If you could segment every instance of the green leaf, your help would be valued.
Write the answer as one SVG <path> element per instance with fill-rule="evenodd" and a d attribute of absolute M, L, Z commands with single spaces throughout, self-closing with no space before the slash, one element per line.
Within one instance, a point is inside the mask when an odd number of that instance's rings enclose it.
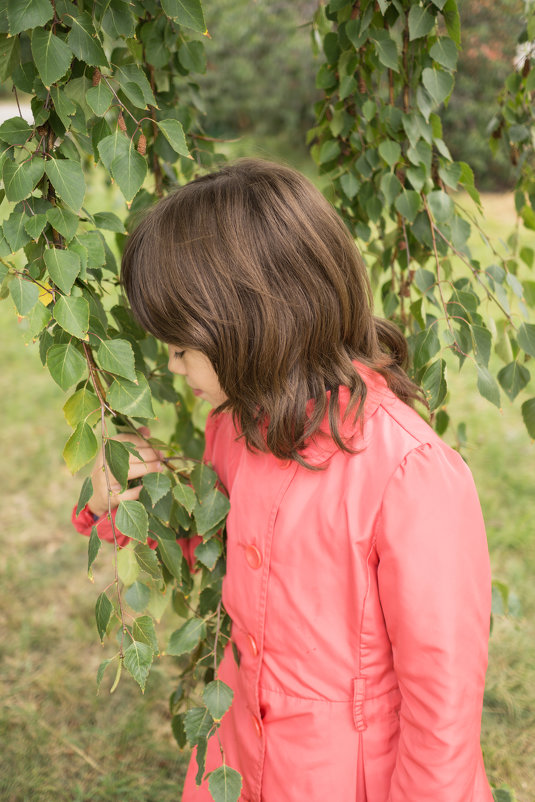
<path fill-rule="evenodd" d="M 147 644 L 155 654 L 159 654 L 159 650 L 157 638 L 153 620 L 149 615 L 136 617 L 133 624 L 132 633 L 135 641 Z M 142 547 L 136 547 L 136 551 Z"/>
<path fill-rule="evenodd" d="M 93 217 L 95 225 L 98 229 L 103 229 L 118 233 L 127 233 L 123 223 L 118 216 L 111 212 L 98 212 Z"/>
<path fill-rule="evenodd" d="M 439 359 L 432 363 L 425 372 L 422 379 L 422 387 L 426 396 L 431 411 L 437 409 L 444 401 L 447 391 L 447 385 L 445 377 L 445 371 L 446 365 L 444 359 Z"/>
<path fill-rule="evenodd" d="M 456 189 L 461 176 L 462 169 L 458 163 L 449 163 L 439 167 L 439 175 L 443 182 L 453 189 Z"/>
<path fill-rule="evenodd" d="M 79 220 L 78 216 L 74 214 L 65 207 L 55 206 L 51 209 L 47 210 L 46 215 L 46 219 L 56 231 L 64 237 L 67 242 L 71 240 L 74 236 L 78 227 Z"/>
<path fill-rule="evenodd" d="M 136 559 L 134 550 L 129 547 L 124 547 L 119 550 L 117 557 L 117 570 L 119 578 L 125 586 L 129 586 L 135 582 L 139 575 L 140 571 L 139 565 Z"/>
<path fill-rule="evenodd" d="M 101 642 L 103 641 L 113 610 L 113 606 L 106 594 L 103 592 L 98 596 L 95 608 L 95 615 L 97 628 Z"/>
<path fill-rule="evenodd" d="M 142 691 L 144 691 L 147 679 L 153 660 L 153 651 L 150 646 L 142 642 L 133 641 L 126 650 L 124 656 L 124 666 L 139 685 Z"/>
<path fill-rule="evenodd" d="M 435 26 L 435 17 L 424 7 L 417 5 L 412 5 L 408 15 L 409 35 L 410 41 L 427 36 Z"/>
<path fill-rule="evenodd" d="M 136 581 L 124 592 L 124 601 L 136 612 L 143 612 L 148 604 L 150 599 L 150 589 L 144 584 L 142 582 Z"/>
<path fill-rule="evenodd" d="M 497 377 L 500 385 L 512 402 L 515 399 L 519 392 L 527 386 L 531 378 L 528 369 L 517 361 L 513 361 L 500 370 Z"/>
<path fill-rule="evenodd" d="M 206 638 L 206 626 L 205 621 L 201 618 L 195 618 L 187 620 L 184 625 L 171 634 L 167 650 L 167 654 L 173 656 L 179 656 L 190 652 L 196 647 L 200 640 Z"/>
<path fill-rule="evenodd" d="M 139 501 L 131 500 L 121 501 L 118 507 L 115 521 L 117 526 L 121 532 L 134 540 L 142 543 L 146 543 L 148 528 L 148 515 L 143 505 Z"/>
<path fill-rule="evenodd" d="M 454 205 L 450 196 L 445 192 L 441 190 L 437 190 L 429 193 L 427 197 L 429 207 L 437 223 L 449 222 L 454 212 Z"/>
<path fill-rule="evenodd" d="M 242 777 L 238 772 L 225 764 L 210 773 L 208 780 L 209 788 L 211 794 L 213 798 L 214 802 L 238 802 L 242 788 Z"/>
<path fill-rule="evenodd" d="M 143 70 L 139 64 L 124 64 L 118 66 L 115 73 L 115 77 L 119 80 L 121 89 L 131 100 L 135 104 L 140 103 L 142 109 L 147 105 L 158 106 L 150 84 Z"/>
<path fill-rule="evenodd" d="M 205 49 L 202 42 L 195 40 L 186 40 L 179 46 L 178 53 L 180 62 L 185 69 L 191 72 L 201 73 L 202 74 L 206 72 L 206 65 L 207 65 Z"/>
<path fill-rule="evenodd" d="M 207 464 L 203 462 L 196 465 L 190 476 L 191 482 L 199 498 L 203 498 L 216 484 L 218 480 L 217 474 Z"/>
<path fill-rule="evenodd" d="M 107 170 L 110 171 L 112 162 L 120 155 L 127 155 L 130 145 L 130 139 L 122 133 L 120 129 L 116 129 L 114 133 L 105 137 L 98 142 L 98 151 L 102 162 Z"/>
<path fill-rule="evenodd" d="M 86 477 L 83 482 L 79 496 L 77 505 L 76 510 L 76 515 L 78 515 L 88 502 L 93 494 L 93 487 L 91 477 Z"/>
<path fill-rule="evenodd" d="M 220 540 L 212 536 L 208 541 L 200 543 L 195 549 L 195 556 L 210 572 L 214 567 L 222 552 L 222 544 Z"/>
<path fill-rule="evenodd" d="M 151 400 L 151 392 L 147 381 L 144 375 L 140 372 L 136 370 L 137 384 L 119 376 L 115 378 L 110 387 L 108 393 L 108 400 L 109 404 L 115 411 L 120 412 L 133 417 L 152 418 L 154 417 Z"/>
<path fill-rule="evenodd" d="M 189 156 L 189 150 L 185 138 L 183 127 L 179 121 L 173 118 L 162 120 L 156 123 L 175 152 L 183 156 Z"/>
<path fill-rule="evenodd" d="M 203 701 L 215 722 L 219 722 L 231 706 L 234 694 L 231 688 L 223 682 L 219 680 L 215 680 L 207 684 L 203 691 Z"/>
<path fill-rule="evenodd" d="M 9 290 L 19 315 L 24 316 L 28 314 L 38 301 L 39 293 L 39 288 L 35 283 L 27 279 L 23 279 L 20 275 L 15 275 L 12 279 L 9 285 Z"/>
<path fill-rule="evenodd" d="M 177 542 L 167 538 L 157 536 L 158 550 L 162 561 L 170 574 L 180 581 L 182 576 L 182 550 Z"/>
<path fill-rule="evenodd" d="M 340 184 L 343 190 L 347 197 L 351 200 L 355 197 L 361 187 L 361 183 L 352 172 L 344 172 L 340 178 Z"/>
<path fill-rule="evenodd" d="M 134 353 L 132 347 L 128 341 L 120 339 L 105 340 L 101 343 L 96 352 L 97 361 L 101 368 L 113 374 L 121 376 L 132 382 L 137 382 L 135 368 Z"/>
<path fill-rule="evenodd" d="M 54 345 L 49 348 L 46 359 L 48 368 L 52 377 L 63 390 L 66 390 L 81 379 L 85 374 L 87 367 L 85 359 L 77 348 L 71 343 Z"/>
<path fill-rule="evenodd" d="M 440 37 L 430 49 L 430 56 L 439 64 L 449 70 L 455 70 L 457 65 L 458 53 L 456 45 L 449 37 Z"/>
<path fill-rule="evenodd" d="M 177 502 L 186 509 L 189 514 L 191 514 L 196 505 L 197 501 L 195 494 L 192 488 L 182 483 L 179 483 L 173 487 L 173 495 Z"/>
<path fill-rule="evenodd" d="M 127 202 L 131 201 L 140 189 L 146 176 L 147 170 L 147 163 L 145 158 L 136 150 L 132 141 L 130 140 L 128 150 L 124 153 L 116 156 L 113 160 L 111 164 L 110 170 L 120 189 Z"/>
<path fill-rule="evenodd" d="M 9 24 L 9 32 L 13 36 L 29 29 L 35 28 L 39 26 L 43 26 L 54 17 L 54 11 L 50 0 L 7 0 L 7 13 Z"/>
<path fill-rule="evenodd" d="M 142 480 L 144 488 L 146 489 L 149 494 L 153 506 L 171 490 L 171 482 L 168 476 L 160 472 L 154 472 L 145 475 Z"/>
<path fill-rule="evenodd" d="M 413 355 L 413 361 L 415 369 L 418 370 L 425 365 L 437 354 L 440 349 L 440 342 L 437 331 L 436 325 L 432 325 L 415 335 L 412 335 L 409 339 L 410 344 Z"/>
<path fill-rule="evenodd" d="M 101 543 L 100 539 L 98 535 L 96 526 L 92 526 L 91 533 L 89 538 L 88 547 L 88 565 L 87 569 L 89 577 L 92 578 L 92 566 L 97 556 L 100 549 Z"/>
<path fill-rule="evenodd" d="M 113 662 L 114 658 L 110 658 L 112 659 L 107 659 L 101 662 L 99 666 L 97 671 L 96 680 L 97 694 L 98 694 L 104 675 L 106 668 Z M 122 665 L 119 660 L 118 666 Z"/>
<path fill-rule="evenodd" d="M 32 191 L 42 176 L 44 172 L 45 163 L 43 159 L 35 157 L 20 163 L 8 159 L 4 162 L 2 175 L 7 200 L 17 203 L 27 197 Z"/>
<path fill-rule="evenodd" d="M 203 496 L 199 499 L 195 508 L 194 513 L 198 533 L 202 535 L 206 533 L 212 529 L 226 517 L 230 508 L 230 504 L 228 498 L 215 488 L 208 494 Z"/>
<path fill-rule="evenodd" d="M 379 154 L 390 167 L 394 166 L 399 161 L 401 154 L 401 148 L 397 141 L 389 140 L 383 140 L 378 147 Z"/>
<path fill-rule="evenodd" d="M 196 745 L 195 756 L 197 764 L 197 773 L 195 779 L 196 785 L 201 785 L 206 768 L 206 758 L 208 742 L 206 738 L 201 738 Z"/>
<path fill-rule="evenodd" d="M 86 93 L 86 100 L 89 106 L 96 116 L 102 116 L 106 113 L 113 101 L 113 94 L 111 90 L 105 82 L 102 79 L 98 85 L 90 88 Z"/>
<path fill-rule="evenodd" d="M 61 295 L 54 305 L 53 315 L 55 319 L 64 330 L 76 337 L 83 340 L 87 339 L 87 335 L 89 323 L 89 306 L 87 300 L 82 297 L 74 297 Z"/>
<path fill-rule="evenodd" d="M 32 34 L 31 48 L 35 64 L 43 83 L 47 88 L 64 76 L 71 64 L 73 54 L 70 48 L 57 36 L 50 30 L 36 28 Z"/>
<path fill-rule="evenodd" d="M 432 0 L 433 3 L 443 11 L 444 18 L 448 34 L 459 48 L 461 47 L 461 31 L 460 18 L 457 0 L 447 0 L 447 3 L 442 0 Z"/>
<path fill-rule="evenodd" d="M 47 219 L 45 214 L 35 214 L 26 221 L 24 225 L 26 231 L 32 239 L 37 240 L 45 227 L 47 223 Z"/>
<path fill-rule="evenodd" d="M 524 402 L 521 407 L 522 415 L 525 425 L 529 434 L 532 439 L 535 439 L 535 398 L 531 398 Z"/>
<path fill-rule="evenodd" d="M 51 158 L 46 161 L 46 173 L 56 192 L 65 202 L 69 206 L 75 210 L 79 210 L 83 203 L 85 192 L 85 181 L 83 172 L 80 163 L 69 159 L 59 159 Z"/>
<path fill-rule="evenodd" d="M 329 162 L 338 157 L 340 153 L 340 145 L 338 141 L 334 139 L 331 139 L 324 142 L 321 146 L 319 153 L 319 164 L 324 164 Z"/>
<path fill-rule="evenodd" d="M 133 38 L 135 35 L 135 23 L 128 4 L 120 0 L 111 0 L 102 18 L 102 26 L 109 36 L 116 39 L 122 36 L 126 38 Z"/>
<path fill-rule="evenodd" d="M 29 219 L 24 212 L 12 212 L 8 219 L 3 221 L 3 231 L 5 238 L 9 244 L 11 252 L 15 252 L 28 243 L 30 238 L 25 229 L 25 224 Z"/>
<path fill-rule="evenodd" d="M 109 438 L 105 442 L 105 453 L 106 461 L 113 475 L 121 485 L 122 492 L 126 489 L 128 478 L 130 453 L 121 441 Z"/>
<path fill-rule="evenodd" d="M 51 86 L 49 90 L 54 104 L 54 108 L 58 116 L 67 130 L 71 126 L 72 122 L 71 117 L 76 114 L 78 107 L 67 95 L 65 91 L 65 87 L 70 85 L 66 84 L 60 87 L 55 85 Z"/>
<path fill-rule="evenodd" d="M 477 369 L 478 379 L 477 383 L 478 389 L 481 395 L 500 409 L 500 394 L 498 384 L 487 368 L 481 365 L 477 365 Z"/>
<path fill-rule="evenodd" d="M 81 61 L 92 66 L 108 66 L 108 62 L 106 56 L 98 39 L 90 16 L 86 11 L 79 13 L 75 16 L 68 15 L 72 21 L 72 26 L 67 38 L 67 43 L 77 58 Z"/>
<path fill-rule="evenodd" d="M 162 0 L 161 4 L 165 14 L 170 18 L 176 21 L 182 26 L 192 29 L 201 33 L 206 33 L 206 27 L 200 0 Z"/>
<path fill-rule="evenodd" d="M 49 248 L 44 251 L 44 260 L 50 276 L 52 280 L 65 294 L 69 295 L 75 280 L 79 275 L 81 268 L 80 259 L 78 255 L 71 250 L 67 250 L 56 248 Z"/>
<path fill-rule="evenodd" d="M 140 568 L 155 579 L 161 579 L 162 574 L 160 564 L 154 550 L 147 545 L 143 544 L 139 544 L 135 547 L 134 554 Z"/>
<path fill-rule="evenodd" d="M 533 357 L 535 357 L 535 324 L 522 323 L 517 332 L 517 340 L 520 347 L 528 354 Z"/>
<path fill-rule="evenodd" d="M 203 707 L 189 709 L 186 714 L 184 720 L 184 724 L 187 737 L 190 744 L 195 745 L 207 737 L 214 724 L 213 720 L 207 708 Z"/>
<path fill-rule="evenodd" d="M 63 452 L 63 456 L 68 468 L 73 474 L 93 459 L 97 453 L 98 445 L 96 438 L 91 427 L 86 422 L 81 422 L 77 426 L 65 446 Z"/>
<path fill-rule="evenodd" d="M 63 411 L 68 424 L 74 427 L 80 422 L 86 420 L 90 415 L 100 411 L 100 404 L 96 394 L 87 387 L 83 387 L 75 392 L 67 401 L 63 407 Z M 85 359 L 84 361 L 84 370 L 85 368 Z"/>
<path fill-rule="evenodd" d="M 33 129 L 22 117 L 14 117 L 8 119 L 0 125 L 0 140 L 9 144 L 24 144 L 33 133 Z"/>
<path fill-rule="evenodd" d="M 453 76 L 448 72 L 441 70 L 429 68 L 425 68 L 422 73 L 422 81 L 424 86 L 436 105 L 440 105 L 450 94 L 453 88 L 454 82 Z"/>
<path fill-rule="evenodd" d="M 403 188 L 401 193 L 397 198 L 395 202 L 395 209 L 412 224 L 419 210 L 421 201 L 420 196 L 416 191 Z"/>
<path fill-rule="evenodd" d="M 397 72 L 399 72 L 398 60 L 398 53 L 396 43 L 392 40 L 387 32 L 383 30 L 376 30 L 373 35 L 375 42 L 378 57 L 380 61 L 384 66 Z"/>
<path fill-rule="evenodd" d="M 490 331 L 485 327 L 478 325 L 471 325 L 471 332 L 473 344 L 474 355 L 478 364 L 488 367 L 492 345 L 492 336 Z"/>

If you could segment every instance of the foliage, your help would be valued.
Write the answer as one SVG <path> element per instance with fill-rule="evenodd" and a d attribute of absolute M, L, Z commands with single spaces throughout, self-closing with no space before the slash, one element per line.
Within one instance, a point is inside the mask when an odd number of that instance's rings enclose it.
<path fill-rule="evenodd" d="M 460 18 L 455 0 L 391 0 L 350 2 L 333 0 L 315 15 L 315 40 L 326 56 L 316 78 L 325 98 L 316 104 L 317 124 L 310 132 L 311 152 L 331 186 L 331 198 L 356 236 L 366 246 L 373 285 L 379 291 L 385 317 L 393 319 L 409 338 L 413 376 L 425 391 L 437 431 L 443 434 L 450 419 L 444 407 L 448 392 L 445 352 L 450 351 L 457 357 L 459 366 L 471 365 L 480 395 L 500 408 L 503 393 L 512 400 L 531 385 L 528 364 L 535 355 L 535 324 L 529 322 L 528 308 L 535 305 L 532 282 L 521 278 L 533 261 L 533 249 L 525 248 L 502 257 L 490 241 L 487 265 L 473 258 L 468 243 L 481 204 L 470 165 L 454 161 L 444 140 L 439 109 L 451 98 L 460 42 Z M 530 436 L 535 436 L 535 398 L 529 398 L 521 408 Z M 476 206 L 476 214 L 466 211 L 454 193 L 463 188 Z M 504 363 L 498 371 L 493 354 Z"/>
<path fill-rule="evenodd" d="M 205 127 L 215 136 L 235 137 L 253 129 L 256 137 L 276 135 L 285 143 L 286 150 L 302 147 L 307 128 L 314 122 L 312 106 L 318 95 L 314 85 L 315 63 L 309 44 L 308 28 L 317 4 L 316 0 L 272 0 L 260 3 L 247 0 L 210 0 L 210 28 L 212 39 L 207 46 L 208 69 L 199 82 L 206 113 Z"/>
<path fill-rule="evenodd" d="M 143 690 L 155 656 L 160 653 L 154 622 L 171 603 L 178 616 L 186 619 L 171 636 L 166 653 L 190 657 L 180 662 L 180 681 L 170 700 L 173 728 L 180 745 L 200 743 L 215 731 L 232 698 L 213 677 L 229 634 L 229 619 L 221 608 L 220 589 L 224 568 L 223 530 L 229 502 L 216 486 L 216 475 L 199 461 L 203 446 L 202 430 L 192 421 L 193 396 L 175 391 L 163 347 L 134 322 L 118 283 L 118 271 L 111 235 L 119 246 L 141 212 L 167 190 L 214 164 L 213 146 L 199 127 L 199 104 L 194 74 L 205 70 L 204 39 L 207 32 L 199 0 L 154 2 L 31 0 L 23 5 L 11 0 L 0 6 L 0 76 L 4 81 L 11 77 L 16 91 L 30 94 L 34 124 L 15 116 L 0 125 L 2 192 L 8 206 L 0 237 L 1 297 L 10 295 L 20 316 L 27 317 L 30 336 L 39 340 L 41 360 L 61 389 L 71 391 L 63 410 L 73 430 L 62 453 L 72 473 L 93 460 L 100 446 L 93 428 L 100 423 L 108 486 L 113 475 L 124 489 L 127 484 L 129 448 L 111 437 L 118 425 L 130 432 L 154 418 L 153 399 L 176 405 L 176 427 L 166 440 L 166 473 L 145 475 L 139 501 L 121 502 L 113 525 L 132 538 L 131 546 L 119 551 L 115 540 L 115 580 L 98 595 L 94 615 L 101 640 L 116 629 L 117 653 L 101 663 L 96 680 L 99 686 L 108 667 L 115 666 L 114 690 L 125 667 Z M 124 196 L 126 216 L 106 210 L 93 214 L 87 209 L 86 179 L 94 162 Z M 190 693 L 201 675 L 208 684 L 201 706 L 188 711 Z M 200 535 L 190 566 L 176 540 L 177 530 L 184 542 Z M 90 574 L 101 544 L 95 527 L 89 541 L 88 569 Z M 194 738 L 188 725 L 198 709 L 208 723 Z M 92 496 L 90 479 L 82 486 L 79 508 Z M 218 772 L 212 781 L 216 800 L 220 798 Z"/>
<path fill-rule="evenodd" d="M 506 151 L 492 152 L 488 139 L 488 129 L 496 109 L 496 102 L 513 64 L 517 39 L 522 29 L 523 0 L 462 0 L 458 3 L 461 21 L 461 43 L 454 91 L 447 106 L 441 112 L 445 140 L 455 160 L 469 163 L 474 172 L 476 184 L 480 190 L 497 190 L 514 186 L 515 170 Z"/>

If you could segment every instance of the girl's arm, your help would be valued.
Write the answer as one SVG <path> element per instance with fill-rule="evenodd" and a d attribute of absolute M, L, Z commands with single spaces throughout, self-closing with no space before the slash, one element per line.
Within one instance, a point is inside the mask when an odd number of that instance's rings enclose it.
<path fill-rule="evenodd" d="M 392 645 L 394 665 L 402 697 L 400 712 L 400 736 L 396 766 L 392 778 L 389 802 L 463 802 L 491 798 L 488 787 L 474 793 L 476 778 L 481 767 L 480 728 L 490 620 L 491 587 L 488 551 L 480 505 L 470 472 L 458 454 L 442 444 L 423 444 L 408 454 L 389 481 L 376 527 L 376 540 L 379 557 L 379 591 L 387 629 Z"/>

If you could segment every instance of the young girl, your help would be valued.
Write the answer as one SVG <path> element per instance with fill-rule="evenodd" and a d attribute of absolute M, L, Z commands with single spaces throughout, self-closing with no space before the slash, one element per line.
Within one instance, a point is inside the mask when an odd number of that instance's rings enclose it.
<path fill-rule="evenodd" d="M 206 460 L 213 465 L 230 497 L 231 508 L 227 523 L 227 569 L 222 600 L 233 621 L 232 638 L 240 656 L 239 667 L 229 643 L 218 676 L 234 689 L 234 702 L 218 730 L 228 764 L 242 773 L 244 802 L 491 802 L 479 741 L 490 615 L 490 575 L 484 525 L 471 474 L 461 457 L 441 440 L 411 406 L 421 393 L 405 374 L 407 346 L 396 326 L 372 316 L 372 298 L 364 263 L 337 213 L 305 178 L 291 168 L 248 159 L 191 182 L 157 204 L 130 237 L 123 257 L 122 278 L 135 316 L 146 329 L 169 345 L 169 369 L 184 376 L 194 392 L 214 406 L 206 428 Z M 82 531 L 108 508 L 106 489 L 99 468 L 93 474 L 95 494 L 77 524 Z M 196 788 L 194 761 L 185 780 L 183 802 L 211 800 L 206 784 Z M 158 455 L 147 447 L 141 454 L 148 464 L 131 461 L 131 477 L 157 468 Z M 207 771 L 222 764 L 216 737 L 208 749 Z M 135 488 L 113 496 L 113 505 L 140 492 Z"/>

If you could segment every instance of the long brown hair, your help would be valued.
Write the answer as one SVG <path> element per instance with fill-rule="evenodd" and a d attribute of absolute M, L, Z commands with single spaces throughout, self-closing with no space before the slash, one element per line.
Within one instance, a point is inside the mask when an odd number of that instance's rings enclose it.
<path fill-rule="evenodd" d="M 395 324 L 373 317 L 371 290 L 364 262 L 353 240 L 335 210 L 305 177 L 289 167 L 249 158 L 223 167 L 220 171 L 199 178 L 159 201 L 130 236 L 123 255 L 122 278 L 134 315 L 147 330 L 164 342 L 201 351 L 211 361 L 227 399 L 216 411 L 230 410 L 248 446 L 304 463 L 299 453 L 328 413 L 332 438 L 340 449 L 352 452 L 340 434 L 339 387 L 348 386 L 351 397 L 346 413 L 354 409 L 356 420 L 362 413 L 367 387 L 352 363 L 355 358 L 383 375 L 391 389 L 409 405 L 422 394 L 403 371 L 407 364 L 407 343 Z"/>

